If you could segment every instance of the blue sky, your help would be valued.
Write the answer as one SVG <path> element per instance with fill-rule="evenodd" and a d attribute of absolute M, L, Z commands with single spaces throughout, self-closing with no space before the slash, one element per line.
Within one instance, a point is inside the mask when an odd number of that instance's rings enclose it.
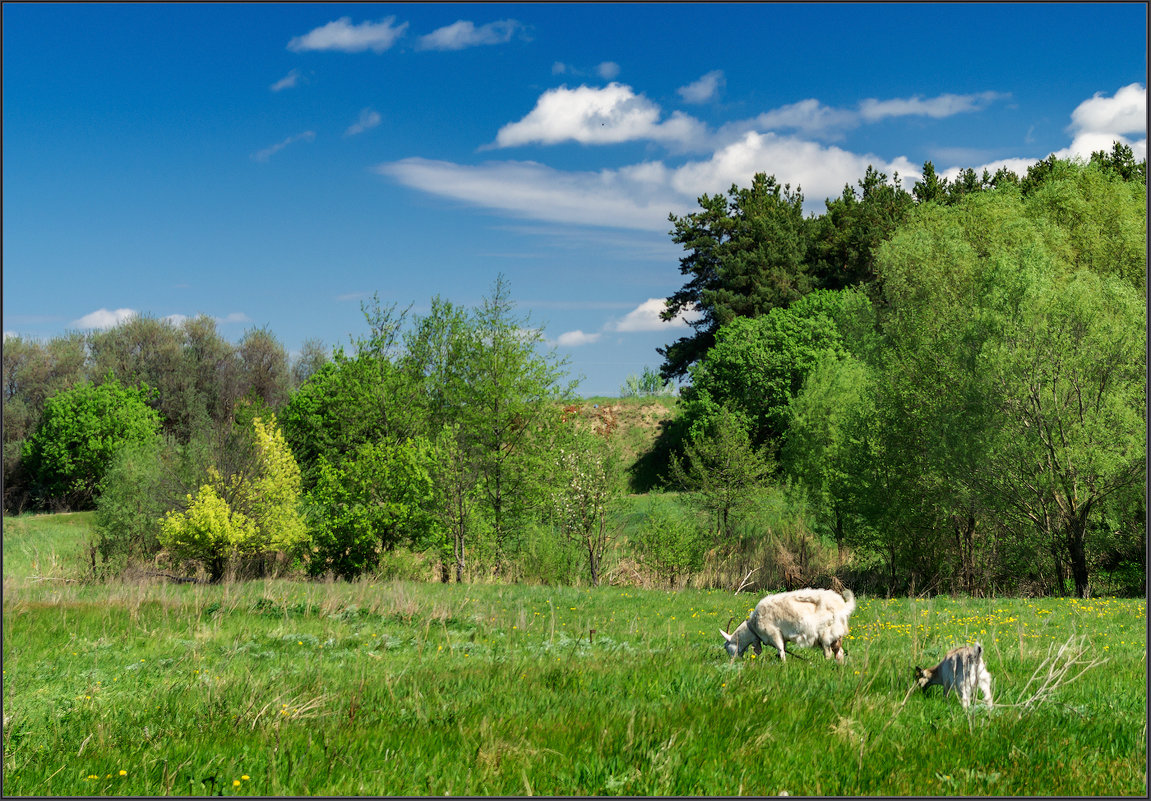
<path fill-rule="evenodd" d="M 367 332 L 358 304 L 373 294 L 421 313 L 435 294 L 465 305 L 477 304 L 503 272 L 520 307 L 562 356 L 584 395 L 615 394 L 627 375 L 661 363 L 655 349 L 685 334 L 682 324 L 658 322 L 658 302 L 683 284 L 666 215 L 692 212 L 701 193 L 721 192 L 761 170 L 802 189 L 811 214 L 871 165 L 913 181 L 928 158 L 942 171 L 1005 164 L 1019 170 L 1049 154 L 1085 156 L 1119 138 L 1146 157 L 1147 10 L 1145 4 L 640 4 L 169 4 L 6 4 L 3 14 L 3 332 L 44 339 L 72 330 L 107 326 L 134 312 L 170 318 L 210 314 L 233 342 L 251 327 L 268 326 L 290 352 L 312 337 L 334 346 Z"/>

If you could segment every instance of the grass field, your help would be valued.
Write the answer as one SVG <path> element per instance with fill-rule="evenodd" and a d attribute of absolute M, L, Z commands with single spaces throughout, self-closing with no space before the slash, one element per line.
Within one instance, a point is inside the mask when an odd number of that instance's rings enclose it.
<path fill-rule="evenodd" d="M 70 565 L 67 547 L 51 561 L 7 558 L 43 525 L 57 530 L 64 521 L 23 519 L 24 530 L 5 521 L 3 638 L 4 790 L 6 795 L 606 794 L 1058 795 L 1146 795 L 1146 606 L 1144 600 L 860 599 L 842 667 L 806 650 L 799 658 L 726 660 L 717 630 L 758 600 L 745 594 L 487 585 L 256 582 L 223 585 L 89 584 L 48 580 L 43 564 Z M 914 665 L 932 663 L 955 643 L 982 640 L 998 705 L 965 711 L 937 691 L 907 695 Z M 1027 681 L 1052 652 L 1076 636 L 1089 646 L 1083 659 L 1107 659 L 1024 708 L 1037 683 Z"/>

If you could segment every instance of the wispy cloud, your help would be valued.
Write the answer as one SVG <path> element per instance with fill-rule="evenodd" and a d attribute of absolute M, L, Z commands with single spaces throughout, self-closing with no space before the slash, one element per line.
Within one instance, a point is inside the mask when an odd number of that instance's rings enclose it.
<path fill-rule="evenodd" d="M 298 69 L 292 69 L 287 75 L 274 83 L 269 87 L 272 92 L 277 92 L 297 86 L 300 78 L 300 73 Z"/>
<path fill-rule="evenodd" d="M 376 171 L 405 185 L 435 194 L 531 219 L 629 229 L 633 228 L 666 231 L 668 211 L 679 214 L 688 213 L 693 205 L 670 188 L 663 165 L 651 164 L 651 175 L 644 174 L 648 165 L 595 172 L 565 172 L 531 161 L 489 162 L 474 166 L 414 157 L 378 165 Z"/>
<path fill-rule="evenodd" d="M 381 123 L 382 119 L 379 113 L 369 108 L 366 108 L 361 111 L 358 121 L 349 127 L 345 132 L 344 136 L 352 136 L 357 135 L 377 126 Z"/>
<path fill-rule="evenodd" d="M 826 138 L 839 138 L 844 130 L 857 127 L 860 120 L 859 114 L 851 110 L 827 106 L 812 97 L 765 112 L 750 120 L 729 124 L 723 129 L 729 132 L 768 131 L 791 130 L 807 136 Z"/>
<path fill-rule="evenodd" d="M 677 89 L 677 92 L 685 102 L 694 104 L 705 103 L 715 99 L 725 83 L 725 78 L 722 70 L 714 70 L 707 73 L 695 81 Z"/>
<path fill-rule="evenodd" d="M 247 315 L 241 312 L 232 312 L 223 317 L 218 317 L 214 318 L 218 324 L 230 324 L 250 322 L 252 320 Z"/>
<path fill-rule="evenodd" d="M 658 160 L 592 172 L 562 171 L 531 161 L 495 161 L 472 166 L 415 157 L 377 165 L 376 171 L 413 188 L 523 217 L 570 224 L 646 230 L 663 233 L 668 230 L 668 213 L 682 215 L 697 209 L 697 198 L 704 193 L 723 192 L 733 184 L 745 185 L 757 171 L 772 171 L 780 182 L 803 187 L 809 212 L 821 208 L 823 198 L 839 195 L 844 185 L 860 177 L 870 164 L 888 174 L 898 171 L 903 179 L 913 180 L 919 176 L 916 166 L 903 157 L 890 161 L 869 153 L 859 154 L 790 136 L 752 132 L 714 151 L 709 157 L 672 167 Z"/>
<path fill-rule="evenodd" d="M 912 116 L 925 116 L 938 119 L 960 114 L 982 110 L 994 101 L 1009 98 L 1010 94 L 991 91 L 986 91 L 981 93 L 960 95 L 947 93 L 931 98 L 923 98 L 918 96 L 885 100 L 865 99 L 859 105 L 859 113 L 864 121 L 873 122 L 889 117 Z"/>
<path fill-rule="evenodd" d="M 599 64 L 596 68 L 596 73 L 603 79 L 611 81 L 618 77 L 621 68 L 618 63 L 611 61 L 606 61 Z"/>
<path fill-rule="evenodd" d="M 450 25 L 442 27 L 418 39 L 417 49 L 424 50 L 454 51 L 476 46 L 502 44 L 508 42 L 519 31 L 523 29 L 522 24 L 511 18 L 476 26 L 472 21 L 460 20 Z"/>
<path fill-rule="evenodd" d="M 111 311 L 105 308 L 101 308 L 76 320 L 71 324 L 80 329 L 95 329 L 104 330 L 112 328 L 138 314 L 137 310 L 122 308 Z"/>
<path fill-rule="evenodd" d="M 404 33 L 408 26 L 407 22 L 395 26 L 395 16 L 390 16 L 376 23 L 366 21 L 357 25 L 351 25 L 351 17 L 342 17 L 317 28 L 302 36 L 294 37 L 288 44 L 288 49 L 294 52 L 319 51 L 362 52 L 368 50 L 381 53 L 392 47 Z"/>
<path fill-rule="evenodd" d="M 315 131 L 305 131 L 301 133 L 287 138 L 282 141 L 254 153 L 251 158 L 258 162 L 266 162 L 276 153 L 289 145 L 299 141 L 305 141 L 310 142 L 315 139 Z"/>

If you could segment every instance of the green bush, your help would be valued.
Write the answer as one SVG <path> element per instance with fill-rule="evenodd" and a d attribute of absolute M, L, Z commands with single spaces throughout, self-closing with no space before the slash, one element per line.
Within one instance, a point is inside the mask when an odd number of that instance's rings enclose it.
<path fill-rule="evenodd" d="M 431 456 L 427 441 L 422 439 L 361 444 L 343 463 L 333 465 L 323 456 L 318 463 L 316 486 L 309 495 L 309 506 L 312 517 L 313 551 L 309 569 L 313 575 L 323 575 L 330 571 L 341 577 L 352 578 L 375 567 L 381 553 L 394 547 L 405 539 L 422 544 L 433 538 L 437 527 L 429 510 L 434 498 L 429 468 Z"/>
<path fill-rule="evenodd" d="M 128 444 L 150 443 L 158 439 L 160 423 L 159 415 L 146 404 L 148 388 L 124 387 L 116 379 L 97 385 L 85 383 L 57 394 L 46 401 L 39 425 L 23 446 L 22 455 L 41 507 L 84 509 L 92 508 L 99 485 L 120 448 Z"/>
<path fill-rule="evenodd" d="M 163 468 L 160 444 L 154 441 L 145 443 L 133 443 L 118 452 L 101 483 L 95 516 L 95 533 L 96 545 L 106 569 L 119 570 L 129 558 L 152 556 L 160 550 L 160 521 L 167 510 L 162 500 Z"/>
<path fill-rule="evenodd" d="M 224 476 L 214 464 L 207 468 L 207 479 L 194 495 L 186 494 L 184 510 L 171 510 L 160 524 L 160 543 L 168 549 L 173 559 L 195 559 L 204 563 L 213 581 L 221 579 L 226 563 L 235 557 L 275 553 L 293 554 L 307 545 L 308 533 L 302 515 L 299 470 L 273 415 L 266 422 L 260 417 L 252 418 L 253 458 L 244 468 Z"/>
<path fill-rule="evenodd" d="M 634 541 L 637 552 L 643 564 L 656 572 L 661 579 L 673 584 L 680 578 L 697 571 L 702 567 L 707 540 L 706 536 L 691 515 L 677 505 L 670 499 L 656 501 L 654 495 L 652 504 L 638 528 Z"/>

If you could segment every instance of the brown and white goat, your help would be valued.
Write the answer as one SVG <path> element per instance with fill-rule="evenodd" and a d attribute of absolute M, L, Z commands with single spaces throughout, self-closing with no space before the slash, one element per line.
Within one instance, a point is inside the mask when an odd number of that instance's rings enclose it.
<path fill-rule="evenodd" d="M 954 689 L 959 696 L 962 707 L 966 709 L 974 698 L 976 687 L 980 690 L 988 706 L 994 706 L 990 686 L 991 676 L 984 663 L 982 656 L 983 649 L 980 643 L 956 648 L 949 651 L 941 662 L 933 668 L 926 669 L 915 667 L 916 681 L 919 687 L 925 689 L 933 684 L 944 688 L 944 697 Z"/>

